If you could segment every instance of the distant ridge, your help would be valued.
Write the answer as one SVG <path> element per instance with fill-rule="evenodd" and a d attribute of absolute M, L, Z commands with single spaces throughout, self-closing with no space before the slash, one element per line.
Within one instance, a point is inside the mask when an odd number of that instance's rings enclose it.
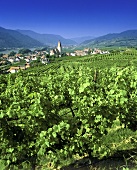
<path fill-rule="evenodd" d="M 36 40 L 26 35 L 24 35 L 18 32 L 18 31 L 2 28 L 4 27 L 0 27 L 0 48 L 27 48 L 38 47 L 43 46 L 43 44 Z"/>
<path fill-rule="evenodd" d="M 45 45 L 47 45 L 54 46 L 58 44 L 56 43 L 60 40 L 63 45 L 73 45 L 77 44 L 74 40 L 68 39 L 66 39 L 59 35 L 49 34 L 43 34 L 37 33 L 33 31 L 29 30 L 18 30 L 20 29 L 16 30 L 22 34 L 27 35 L 28 35 L 28 36 L 37 40 Z"/>
<path fill-rule="evenodd" d="M 16 30 L 6 29 L 2 27 L 0 27 L 0 48 L 26 48 L 41 47 L 46 45 L 55 46 L 56 46 L 58 41 L 60 40 L 63 45 L 77 45 L 80 43 L 79 47 L 80 46 L 89 47 L 131 47 L 137 47 L 137 30 L 130 30 L 124 31 L 120 33 L 113 33 L 102 36 L 95 38 L 90 36 L 82 37 L 78 37 L 70 39 L 66 39 L 59 35 L 49 34 L 40 34 L 30 30 Z M 80 42 L 83 41 L 82 43 Z"/>
<path fill-rule="evenodd" d="M 90 46 L 103 47 L 120 46 L 118 47 L 122 46 L 126 46 L 130 47 L 133 46 L 137 46 L 137 30 L 129 30 L 119 33 L 115 33 L 109 34 L 102 36 L 99 37 L 94 39 L 88 40 L 85 41 L 81 43 L 81 46 Z"/>
<path fill-rule="evenodd" d="M 80 44 L 81 43 L 84 41 L 94 39 L 96 37 L 92 36 L 85 36 L 81 37 L 77 37 L 73 38 L 70 39 Z"/>

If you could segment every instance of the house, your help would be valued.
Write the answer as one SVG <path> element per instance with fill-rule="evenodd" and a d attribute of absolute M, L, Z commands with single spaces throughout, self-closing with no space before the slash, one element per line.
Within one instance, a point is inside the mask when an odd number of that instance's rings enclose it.
<path fill-rule="evenodd" d="M 68 56 L 72 55 L 70 53 L 66 53 L 67 57 Z"/>
<path fill-rule="evenodd" d="M 48 58 L 44 58 L 40 61 L 44 64 L 48 64 L 49 63 L 49 59 Z"/>
<path fill-rule="evenodd" d="M 15 62 L 20 62 L 20 58 L 18 57 L 16 57 L 15 60 Z"/>
<path fill-rule="evenodd" d="M 25 66 L 26 69 L 30 67 L 30 63 L 26 63 Z"/>
<path fill-rule="evenodd" d="M 20 70 L 25 70 L 30 67 L 30 64 L 28 63 L 26 63 L 25 66 L 24 66 L 10 67 L 10 70 L 9 68 L 8 72 L 13 73 L 15 73 L 19 71 Z"/>
<path fill-rule="evenodd" d="M 89 53 L 91 53 L 89 52 L 93 50 L 89 48 L 85 48 L 84 51 L 85 52 L 88 54 Z"/>
<path fill-rule="evenodd" d="M 19 71 L 20 67 L 10 67 L 10 70 L 9 68 L 8 72 L 13 73 L 15 73 Z"/>
<path fill-rule="evenodd" d="M 3 58 L 8 59 L 8 54 L 4 54 L 3 57 Z"/>
<path fill-rule="evenodd" d="M 76 54 L 74 53 L 70 53 L 71 56 L 76 56 Z"/>
<path fill-rule="evenodd" d="M 56 53 L 55 49 L 51 49 L 53 50 L 50 50 L 50 56 L 52 56 L 56 54 Z"/>
<path fill-rule="evenodd" d="M 26 59 L 28 58 L 24 59 L 26 62 L 30 62 L 30 59 Z"/>
<path fill-rule="evenodd" d="M 12 63 L 16 61 L 12 58 L 9 58 L 8 61 Z"/>
<path fill-rule="evenodd" d="M 36 61 L 37 59 L 36 55 L 35 57 L 32 57 L 31 59 L 32 61 Z"/>
<path fill-rule="evenodd" d="M 20 58 L 22 54 L 16 54 L 16 57 Z"/>
<path fill-rule="evenodd" d="M 75 55 L 80 56 L 84 56 L 88 54 L 86 52 L 81 50 L 78 50 L 74 52 L 77 54 Z"/>

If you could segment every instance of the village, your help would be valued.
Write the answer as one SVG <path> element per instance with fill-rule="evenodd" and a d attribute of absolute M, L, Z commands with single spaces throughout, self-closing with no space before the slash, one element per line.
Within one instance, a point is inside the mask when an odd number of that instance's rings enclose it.
<path fill-rule="evenodd" d="M 63 49 L 62 45 L 60 41 L 58 41 L 58 43 L 57 47 L 54 48 L 49 50 L 36 50 L 32 51 L 30 50 L 26 50 L 26 52 L 24 52 L 24 54 L 18 52 L 19 53 L 15 53 L 13 50 L 10 54 L 0 54 L 0 67 L 4 67 L 4 65 L 10 65 L 12 66 L 6 71 L 9 73 L 14 73 L 20 71 L 18 70 L 23 70 L 27 69 L 31 67 L 31 63 L 39 60 L 42 64 L 46 64 L 46 65 L 50 63 L 50 59 L 54 57 L 71 56 L 84 56 L 88 55 L 103 54 L 109 54 L 109 51 L 103 51 L 99 49 L 95 48 L 94 49 L 86 48 L 82 50 L 76 50 L 73 52 L 64 52 Z M 20 64 L 23 60 L 25 63 L 24 65 L 20 65 Z M 13 66 L 11 65 L 17 64 L 19 66 Z"/>

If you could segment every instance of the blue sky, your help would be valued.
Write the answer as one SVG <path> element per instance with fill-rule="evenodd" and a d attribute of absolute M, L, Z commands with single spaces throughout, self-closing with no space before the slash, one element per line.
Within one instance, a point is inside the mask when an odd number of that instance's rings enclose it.
<path fill-rule="evenodd" d="M 5 28 L 14 29 L 24 29 L 31 30 L 35 31 L 39 33 L 45 33 L 56 34 L 61 35 L 66 38 L 77 37 L 89 35 L 94 36 L 98 36 L 110 33 L 120 32 L 131 29 L 137 29 L 137 0 L 0 0 L 0 26 Z"/>

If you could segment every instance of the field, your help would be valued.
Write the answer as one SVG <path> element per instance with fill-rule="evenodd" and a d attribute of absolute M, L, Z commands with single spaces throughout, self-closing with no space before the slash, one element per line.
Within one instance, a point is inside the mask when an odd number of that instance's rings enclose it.
<path fill-rule="evenodd" d="M 43 66 L 31 68 L 14 74 L 0 75 L 0 114 L 1 134 L 0 143 L 1 147 L 0 164 L 3 169 L 21 169 L 26 170 L 31 169 L 36 170 L 65 169 L 76 169 L 105 170 L 110 169 L 133 170 L 137 168 L 137 79 L 137 55 L 136 51 L 128 51 L 104 55 L 99 55 L 80 57 L 64 57 L 56 59 L 53 63 Z M 119 160 L 120 164 L 116 164 Z"/>

